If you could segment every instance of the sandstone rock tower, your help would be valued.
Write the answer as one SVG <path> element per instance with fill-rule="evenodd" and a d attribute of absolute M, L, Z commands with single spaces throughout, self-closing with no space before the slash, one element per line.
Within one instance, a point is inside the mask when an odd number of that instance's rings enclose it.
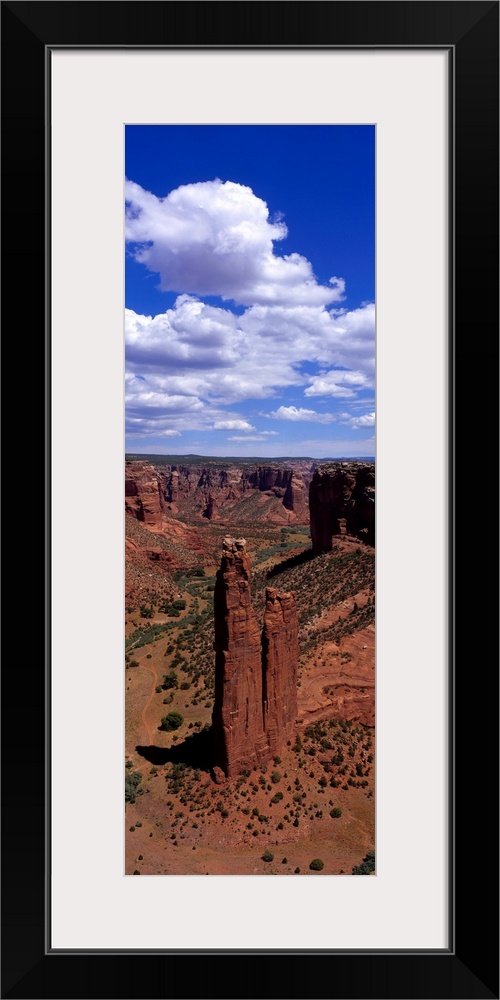
<path fill-rule="evenodd" d="M 224 538 L 221 568 L 217 573 L 214 597 L 215 638 L 215 698 L 213 716 L 214 763 L 230 778 L 245 768 L 252 768 L 268 761 L 291 735 L 297 711 L 298 629 L 294 594 L 280 594 L 273 588 L 266 589 L 266 611 L 262 638 L 251 601 L 250 580 L 250 563 L 244 539 Z"/>
<path fill-rule="evenodd" d="M 266 588 L 266 606 L 262 638 L 263 678 L 264 724 L 270 756 L 274 756 L 287 740 L 292 737 L 297 711 L 298 624 L 295 595 L 291 593 L 279 593 L 275 588 Z"/>

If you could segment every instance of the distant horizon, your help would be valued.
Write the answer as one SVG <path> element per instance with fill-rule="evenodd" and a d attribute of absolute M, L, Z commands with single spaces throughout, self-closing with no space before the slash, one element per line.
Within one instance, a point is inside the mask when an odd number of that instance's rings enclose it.
<path fill-rule="evenodd" d="M 256 446 L 267 460 L 278 450 L 292 457 L 337 452 L 355 457 L 375 450 L 375 133 L 374 125 L 126 125 L 125 242 L 126 449 L 159 454 L 169 445 L 188 453 L 247 458 Z"/>
<path fill-rule="evenodd" d="M 237 455 L 225 455 L 211 454 L 202 455 L 195 453 L 163 453 L 125 452 L 125 460 L 148 459 L 158 458 L 163 460 L 185 458 L 201 460 L 208 459 L 217 459 L 224 461 L 252 462 L 256 461 L 263 462 L 303 461 L 320 462 L 375 462 L 375 456 L 368 455 L 358 456 L 349 455 L 335 456 L 325 456 L 317 457 L 309 455 L 286 455 L 274 456 L 252 455 L 245 456 Z"/>

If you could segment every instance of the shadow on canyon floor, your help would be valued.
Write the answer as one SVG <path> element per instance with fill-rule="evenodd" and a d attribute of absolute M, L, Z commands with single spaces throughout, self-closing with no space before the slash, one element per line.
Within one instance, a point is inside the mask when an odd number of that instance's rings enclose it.
<path fill-rule="evenodd" d="M 175 744 L 168 748 L 157 747 L 153 745 L 147 746 L 139 745 L 135 748 L 137 753 L 152 764 L 157 766 L 169 763 L 182 763 L 197 769 L 210 772 L 213 766 L 212 731 L 209 729 L 189 735 L 182 743 Z"/>
<path fill-rule="evenodd" d="M 309 548 L 295 555 L 290 557 L 275 565 L 266 573 L 266 578 L 270 579 L 286 570 L 299 566 L 315 558 L 319 554 Z"/>

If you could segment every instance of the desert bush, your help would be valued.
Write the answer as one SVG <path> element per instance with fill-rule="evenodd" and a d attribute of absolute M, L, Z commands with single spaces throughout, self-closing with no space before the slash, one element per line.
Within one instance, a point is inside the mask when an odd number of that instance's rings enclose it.
<path fill-rule="evenodd" d="M 333 818 L 339 818 L 342 814 L 342 809 L 339 807 L 335 807 L 330 810 L 330 816 Z"/>
<path fill-rule="evenodd" d="M 316 858 L 311 861 L 309 866 L 310 870 L 319 871 L 321 871 L 324 867 L 324 863 L 321 859 L 317 858 Z"/>
<path fill-rule="evenodd" d="M 273 861 L 274 857 L 273 853 L 268 849 L 263 853 L 262 857 L 262 860 L 268 863 Z"/>
<path fill-rule="evenodd" d="M 165 675 L 162 687 L 165 690 L 178 687 L 178 677 L 175 671 L 171 670 L 168 674 Z"/>
<path fill-rule="evenodd" d="M 134 803 L 138 794 L 142 794 L 143 789 L 137 789 L 142 780 L 142 773 L 137 771 L 125 774 L 125 801 L 127 802 Z"/>
<path fill-rule="evenodd" d="M 365 856 L 361 865 L 353 867 L 352 874 L 357 875 L 368 875 L 375 871 L 375 851 L 370 849 Z"/>
<path fill-rule="evenodd" d="M 160 720 L 164 731 L 170 731 L 178 729 L 182 724 L 184 720 L 181 714 L 173 710 Z"/>

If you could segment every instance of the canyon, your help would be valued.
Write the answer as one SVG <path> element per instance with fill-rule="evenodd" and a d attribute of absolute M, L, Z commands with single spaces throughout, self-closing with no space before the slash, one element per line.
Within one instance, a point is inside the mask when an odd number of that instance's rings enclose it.
<path fill-rule="evenodd" d="M 126 461 L 126 510 L 133 516 L 149 525 L 159 525 L 166 512 L 174 515 L 191 512 L 210 520 L 237 515 L 239 504 L 253 496 L 258 500 L 266 516 L 288 523 L 308 523 L 307 491 L 315 468 L 314 461 L 289 460 L 285 468 L 274 464 L 263 465 L 245 461 L 231 464 L 209 458 L 205 463 L 195 462 L 174 464 L 152 463 L 144 461 Z"/>
<path fill-rule="evenodd" d="M 127 798 L 127 873 L 157 874 L 308 874 L 311 857 L 322 857 L 328 874 L 349 873 L 374 845 L 375 610 L 374 578 L 375 506 L 375 463 L 359 461 L 317 462 L 311 459 L 254 461 L 144 456 L 127 461 L 125 495 L 126 557 L 126 773 L 139 783 Z M 279 862 L 262 863 L 262 846 L 270 847 Z"/>

